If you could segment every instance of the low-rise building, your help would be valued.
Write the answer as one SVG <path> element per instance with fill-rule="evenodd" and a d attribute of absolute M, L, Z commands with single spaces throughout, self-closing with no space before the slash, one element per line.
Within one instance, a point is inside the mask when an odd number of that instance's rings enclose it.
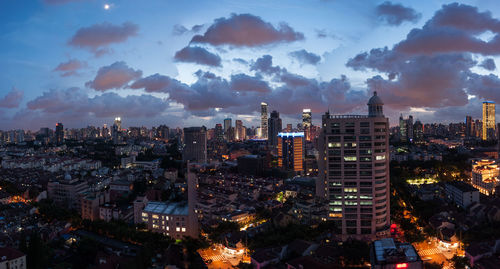
<path fill-rule="evenodd" d="M 0 269 L 25 269 L 27 268 L 26 259 L 26 255 L 20 251 L 12 248 L 4 247 L 0 247 Z"/>
<path fill-rule="evenodd" d="M 395 268 L 416 269 L 423 269 L 423 262 L 415 248 L 409 243 L 403 243 L 395 241 L 393 238 L 385 238 L 383 239 L 374 241 L 371 245 L 370 252 L 370 261 L 372 269 L 391 269 Z"/>
<path fill-rule="evenodd" d="M 445 193 L 447 197 L 457 205 L 465 209 L 471 204 L 475 202 L 479 202 L 479 191 L 475 188 L 463 182 L 457 181 L 453 181 L 455 182 L 450 182 L 445 184 Z"/>
<path fill-rule="evenodd" d="M 181 239 L 185 236 L 190 236 L 196 238 L 198 235 L 197 225 L 192 225 L 193 223 L 189 218 L 195 217 L 197 222 L 197 216 L 191 216 L 189 213 L 188 203 L 184 202 L 149 202 L 142 211 L 142 220 L 150 231 L 162 233 L 176 239 Z"/>

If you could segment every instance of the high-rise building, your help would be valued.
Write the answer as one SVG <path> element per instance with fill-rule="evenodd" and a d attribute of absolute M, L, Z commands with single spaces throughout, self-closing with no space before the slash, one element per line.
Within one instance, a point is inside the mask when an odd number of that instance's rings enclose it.
<path fill-rule="evenodd" d="M 407 127 L 407 137 L 409 142 L 413 141 L 414 137 L 414 131 L 413 129 L 414 125 L 413 120 L 413 116 L 411 115 L 410 114 L 407 120 L 406 119 L 407 123 L 406 125 Z"/>
<path fill-rule="evenodd" d="M 483 116 L 482 125 L 483 123 L 482 130 L 482 140 L 491 140 L 495 138 L 495 102 L 490 101 L 486 101 L 484 102 L 483 103 Z"/>
<path fill-rule="evenodd" d="M 424 125 L 417 119 L 413 126 L 414 140 L 419 141 L 423 141 L 424 127 Z"/>
<path fill-rule="evenodd" d="M 268 107 L 267 103 L 262 102 L 261 105 L 261 119 L 260 134 L 260 138 L 263 139 L 267 139 L 268 137 Z"/>
<path fill-rule="evenodd" d="M 274 111 L 271 112 L 270 117 L 268 121 L 268 141 L 269 145 L 275 147 L 278 143 L 278 133 L 282 131 L 282 121 L 280 117 L 278 112 L 274 110 Z"/>
<path fill-rule="evenodd" d="M 224 124 L 224 133 L 225 139 L 229 141 L 230 139 L 229 135 L 230 131 L 231 127 L 232 129 L 232 119 L 230 118 L 226 118 L 226 120 L 225 118 L 223 122 Z"/>
<path fill-rule="evenodd" d="M 241 141 L 245 140 L 245 134 L 244 136 L 245 130 L 245 129 L 241 120 L 236 120 L 235 123 L 235 138 L 237 141 Z"/>
<path fill-rule="evenodd" d="M 214 137 L 215 139 L 219 141 L 223 141 L 224 139 L 224 133 L 223 131 L 222 124 L 216 124 L 215 128 Z"/>
<path fill-rule="evenodd" d="M 405 142 L 408 141 L 407 132 L 407 121 L 404 119 L 402 114 L 401 114 L 399 119 L 399 123 L 400 137 L 401 141 Z"/>
<path fill-rule="evenodd" d="M 287 124 L 286 128 L 286 132 L 292 132 L 293 128 L 293 125 L 291 124 Z"/>
<path fill-rule="evenodd" d="M 64 128 L 62 123 L 57 123 L 56 125 L 55 132 L 56 144 L 59 145 L 63 144 L 64 140 Z"/>
<path fill-rule="evenodd" d="M 303 172 L 304 150 L 304 132 L 293 132 L 291 133 L 279 133 L 277 136 L 278 158 L 278 167 L 289 171 L 293 171 L 297 173 Z"/>
<path fill-rule="evenodd" d="M 473 121 L 471 116 L 466 116 L 466 122 L 465 120 L 466 126 L 466 128 L 465 133 L 466 137 L 472 137 L 473 135 L 473 128 L 474 126 Z"/>
<path fill-rule="evenodd" d="M 389 122 L 383 113 L 383 103 L 375 91 L 368 103 L 369 115 L 331 115 L 327 112 L 322 118 L 322 128 L 318 139 L 319 147 L 318 169 L 319 173 L 316 190 L 318 196 L 327 200 L 329 205 L 328 219 L 334 221 L 341 230 L 343 239 L 350 237 L 368 237 L 372 238 L 388 236 L 390 228 L 389 153 Z"/>
<path fill-rule="evenodd" d="M 306 141 L 310 141 L 311 139 L 311 134 L 310 136 L 311 131 L 312 121 L 312 116 L 311 109 L 303 109 L 302 118 L 302 128 L 304 132 Z"/>
<path fill-rule="evenodd" d="M 185 145 L 183 153 L 183 161 L 189 161 L 197 163 L 206 163 L 207 159 L 207 140 L 206 129 L 203 125 L 203 127 L 192 127 L 184 128 L 184 143 Z"/>
<path fill-rule="evenodd" d="M 118 131 L 121 131 L 122 130 L 122 126 L 121 117 L 115 117 L 114 123 L 117 127 Z"/>

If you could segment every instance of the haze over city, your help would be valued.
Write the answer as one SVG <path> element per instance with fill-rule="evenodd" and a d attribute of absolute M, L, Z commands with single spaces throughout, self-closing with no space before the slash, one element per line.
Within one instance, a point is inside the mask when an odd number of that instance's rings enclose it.
<path fill-rule="evenodd" d="M 285 124 L 299 120 L 302 108 L 312 108 L 314 121 L 319 122 L 317 115 L 328 110 L 336 114 L 358 114 L 365 111 L 366 100 L 375 89 L 384 100 L 391 125 L 395 125 L 400 114 L 410 114 L 424 122 L 447 122 L 464 120 L 466 114 L 481 117 L 481 101 L 500 101 L 498 69 L 500 11 L 495 1 L 407 1 L 403 3 L 375 1 L 219 1 L 123 1 L 46 0 L 42 1 L 2 1 L 0 11 L 0 102 L 0 124 L 4 129 L 21 128 L 34 130 L 60 122 L 71 128 L 112 123 L 113 117 L 122 116 L 125 126 L 166 124 L 170 126 L 212 125 L 226 117 L 241 118 L 247 126 L 258 126 L 259 103 L 263 101 L 282 114 Z"/>

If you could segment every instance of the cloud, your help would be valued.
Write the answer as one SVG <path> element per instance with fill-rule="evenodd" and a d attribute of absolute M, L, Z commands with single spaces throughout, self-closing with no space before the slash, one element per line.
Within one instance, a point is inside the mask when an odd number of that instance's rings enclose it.
<path fill-rule="evenodd" d="M 186 33 L 198 33 L 202 29 L 204 25 L 195 25 L 190 28 L 192 29 L 189 29 L 184 26 L 179 24 L 175 24 L 173 27 L 172 34 L 176 36 L 178 36 L 182 35 Z"/>
<path fill-rule="evenodd" d="M 272 91 L 268 84 L 259 77 L 255 77 L 249 76 L 245 74 L 237 74 L 231 76 L 230 88 L 235 91 L 242 92 L 256 92 L 267 93 Z"/>
<path fill-rule="evenodd" d="M 289 55 L 290 56 L 296 59 L 302 64 L 307 64 L 316 65 L 321 59 L 322 58 L 318 55 L 310 52 L 308 52 L 304 49 L 296 51 L 293 52 L 290 52 Z"/>
<path fill-rule="evenodd" d="M 304 39 L 304 35 L 294 30 L 287 23 L 281 23 L 277 28 L 270 23 L 263 21 L 260 17 L 249 14 L 233 14 L 228 18 L 220 18 L 215 20 L 213 24 L 209 27 L 203 35 L 197 35 L 192 38 L 191 43 L 203 43 L 210 44 L 215 46 L 226 45 L 238 47 L 255 47 L 272 44 L 281 43 L 287 43 Z"/>
<path fill-rule="evenodd" d="M 496 55 L 500 54 L 500 20 L 493 18 L 490 12 L 479 12 L 477 8 L 471 6 L 454 3 L 447 5 L 443 5 L 442 9 L 437 11 L 433 17 L 420 29 L 414 29 L 408 34 L 407 38 L 396 45 L 394 49 L 407 54 L 426 54 L 456 52 L 465 52 L 478 53 L 484 55 Z M 477 36 L 489 31 L 495 35 L 490 41 L 484 41 Z"/>
<path fill-rule="evenodd" d="M 76 75 L 78 70 L 87 67 L 87 63 L 83 61 L 80 61 L 76 59 L 71 59 L 66 62 L 61 63 L 53 70 L 55 71 L 59 71 L 61 76 L 65 77 L 68 76 Z"/>
<path fill-rule="evenodd" d="M 102 55 L 110 51 L 108 47 L 111 44 L 124 42 L 129 38 L 137 35 L 139 27 L 137 25 L 130 22 L 126 22 L 121 25 L 114 25 L 107 22 L 99 24 L 95 24 L 91 26 L 82 28 L 79 29 L 68 42 L 69 45 L 89 50 L 97 56 Z"/>
<path fill-rule="evenodd" d="M 494 60 L 492 58 L 488 58 L 484 60 L 483 61 L 479 66 L 480 66 L 489 71 L 492 71 L 496 69 L 496 65 Z"/>
<path fill-rule="evenodd" d="M 167 76 L 156 73 L 156 74 L 143 78 L 137 80 L 130 85 L 130 89 L 143 89 L 147 92 L 168 92 L 169 89 L 174 90 L 178 88 L 188 87 L 187 85 L 182 83 L 179 81 L 174 79 Z"/>
<path fill-rule="evenodd" d="M 0 108 L 18 108 L 23 98 L 24 94 L 23 92 L 13 87 L 10 92 L 9 92 L 4 96 L 0 98 Z"/>
<path fill-rule="evenodd" d="M 217 55 L 210 52 L 203 48 L 199 47 L 192 47 L 188 46 L 175 53 L 174 60 L 181 62 L 189 62 L 194 63 L 211 66 L 215 66 L 220 67 L 221 65 L 221 58 Z"/>
<path fill-rule="evenodd" d="M 256 71 L 261 72 L 268 75 L 276 74 L 280 72 L 281 72 L 281 68 L 278 66 L 272 66 L 272 56 L 270 55 L 263 55 L 262 57 L 258 58 L 255 62 L 251 64 L 250 69 L 252 71 Z"/>
<path fill-rule="evenodd" d="M 119 88 L 125 86 L 129 82 L 136 79 L 140 78 L 142 75 L 142 71 L 129 68 L 125 62 L 121 61 L 120 62 L 116 62 L 108 66 L 101 67 L 98 71 L 96 76 L 93 81 L 89 81 L 84 85 L 90 88 L 100 91 L 104 91 L 115 88 Z"/>
<path fill-rule="evenodd" d="M 406 7 L 400 4 L 394 4 L 388 1 L 376 6 L 376 13 L 379 17 L 380 20 L 387 24 L 396 26 L 400 25 L 405 21 L 407 21 L 415 23 L 421 18 L 421 14 L 417 12 L 412 8 Z"/>
<path fill-rule="evenodd" d="M 374 76 L 366 81 L 369 90 L 378 90 L 384 97 L 384 102 L 392 108 L 407 109 L 411 107 L 430 108 L 440 110 L 445 107 L 459 107 L 469 103 L 468 95 L 475 95 L 479 99 L 490 99 L 500 101 L 500 97 L 496 92 L 500 86 L 500 82 L 496 75 L 482 76 L 471 71 L 477 64 L 473 57 L 475 53 L 486 55 L 495 54 L 500 48 L 496 43 L 500 44 L 500 21 L 491 17 L 490 12 L 480 12 L 474 7 L 456 4 L 442 6 L 422 28 L 411 30 L 407 37 L 392 48 L 377 48 L 359 54 L 349 60 L 346 65 L 356 70 L 371 70 L 383 74 Z M 496 34 L 494 38 L 489 41 L 483 41 L 475 36 L 490 31 Z M 489 70 L 494 70 L 495 64 L 492 59 L 488 59 L 478 65 Z"/>
<path fill-rule="evenodd" d="M 72 117 L 95 117 L 102 118 L 118 116 L 133 118 L 150 117 L 157 116 L 164 112 L 169 107 L 168 102 L 159 98 L 149 95 L 131 95 L 123 97 L 115 93 L 106 93 L 92 97 L 89 97 L 87 93 L 79 88 L 71 88 L 64 90 L 58 90 L 52 89 L 43 93 L 42 95 L 27 103 L 27 108 L 30 110 L 45 113 L 47 117 L 51 114 L 56 114 L 63 117 L 66 114 Z"/>

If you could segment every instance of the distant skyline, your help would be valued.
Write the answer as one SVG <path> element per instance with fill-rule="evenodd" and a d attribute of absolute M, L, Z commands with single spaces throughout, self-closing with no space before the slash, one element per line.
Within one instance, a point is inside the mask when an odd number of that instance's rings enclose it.
<path fill-rule="evenodd" d="M 320 115 L 329 109 L 334 114 L 367 114 L 366 104 L 374 89 L 385 103 L 384 110 L 392 125 L 396 125 L 400 114 L 411 115 L 423 122 L 464 122 L 466 114 L 480 120 L 483 100 L 500 102 L 500 80 L 496 64 L 500 58 L 500 8 L 497 1 L 338 1 L 328 0 L 306 1 L 164 1 L 40 0 L 24 1 L 0 1 L 0 125 L 0 130 L 54 128 L 57 122 L 62 122 L 66 128 L 77 128 L 92 125 L 112 124 L 114 117 L 122 117 L 124 126 L 157 126 L 163 123 L 172 127 L 199 126 L 204 125 L 211 128 L 225 118 L 242 119 L 244 126 L 260 126 L 260 102 L 268 103 L 269 111 L 278 110 L 284 124 L 301 122 L 303 108 L 311 108 L 315 125 L 320 123 Z"/>

